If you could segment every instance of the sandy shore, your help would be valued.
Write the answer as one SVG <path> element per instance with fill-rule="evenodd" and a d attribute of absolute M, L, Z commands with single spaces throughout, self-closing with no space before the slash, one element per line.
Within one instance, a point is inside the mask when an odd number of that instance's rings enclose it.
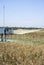
<path fill-rule="evenodd" d="M 23 29 L 20 29 L 16 30 L 12 33 L 17 34 L 21 34 L 30 33 L 39 31 L 41 30 L 27 30 Z"/>

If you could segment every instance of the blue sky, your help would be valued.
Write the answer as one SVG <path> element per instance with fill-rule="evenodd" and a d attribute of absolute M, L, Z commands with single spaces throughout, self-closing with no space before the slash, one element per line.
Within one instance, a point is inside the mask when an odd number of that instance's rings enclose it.
<path fill-rule="evenodd" d="M 19 27 L 44 27 L 44 0 L 0 0 L 0 26 L 4 26 L 2 25 L 9 26 L 13 26 L 16 27 L 14 26 Z M 3 5 L 5 5 L 5 23 L 3 25 Z"/>

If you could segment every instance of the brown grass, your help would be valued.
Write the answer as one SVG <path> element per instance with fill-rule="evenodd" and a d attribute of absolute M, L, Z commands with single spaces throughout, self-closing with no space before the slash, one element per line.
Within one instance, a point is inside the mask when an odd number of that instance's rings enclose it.
<path fill-rule="evenodd" d="M 13 43 L 11 42 L 0 42 L 0 65 L 44 65 L 44 29 L 43 31 L 31 33 L 26 34 L 22 35 L 12 35 L 12 39 L 14 39 L 18 41 Z M 8 36 L 7 34 L 8 39 L 9 38 L 11 38 L 11 35 Z M 35 43 L 36 43 L 36 44 L 35 45 Z"/>
<path fill-rule="evenodd" d="M 21 43 L 33 43 L 42 44 L 40 43 L 44 44 L 44 30 L 40 30 L 42 31 L 30 33 L 22 34 L 17 34 L 10 36 L 12 35 L 7 35 L 7 39 L 8 38 L 11 39 L 9 38 L 16 40 L 16 42 Z"/>
<path fill-rule="evenodd" d="M 22 44 L 18 43 L 11 43 L 7 42 L 9 43 L 0 43 L 0 65 L 44 65 L 44 44 L 40 45 L 36 44 L 28 44 L 26 43 L 27 44 L 22 43 L 24 44 L 20 43 Z"/>

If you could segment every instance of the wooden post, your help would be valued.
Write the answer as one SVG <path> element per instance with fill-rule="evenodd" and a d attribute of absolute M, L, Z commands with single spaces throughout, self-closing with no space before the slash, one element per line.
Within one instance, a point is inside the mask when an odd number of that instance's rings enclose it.
<path fill-rule="evenodd" d="M 1 34 L 1 40 L 3 43 L 3 34 Z"/>
<path fill-rule="evenodd" d="M 4 31 L 5 39 L 5 43 L 6 41 L 6 27 Z"/>

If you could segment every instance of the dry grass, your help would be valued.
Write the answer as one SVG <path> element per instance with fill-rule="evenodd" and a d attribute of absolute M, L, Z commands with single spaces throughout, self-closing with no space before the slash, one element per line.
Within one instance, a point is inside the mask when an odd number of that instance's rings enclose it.
<path fill-rule="evenodd" d="M 41 32 L 36 32 L 22 35 L 12 35 L 12 39 L 14 39 L 18 41 L 13 43 L 7 42 L 2 42 L 4 43 L 0 42 L 0 65 L 44 65 L 44 31 L 39 31 Z M 11 35 L 9 35 L 9 38 L 11 38 Z M 35 43 L 36 43 L 36 44 L 35 45 Z"/>
<path fill-rule="evenodd" d="M 29 33 L 23 34 L 17 34 L 10 36 L 12 35 L 7 35 L 7 38 L 11 38 L 15 40 L 20 43 L 33 43 L 42 44 L 40 43 L 44 44 L 44 30 L 42 30 L 38 32 Z"/>
<path fill-rule="evenodd" d="M 23 44 L 15 43 L 11 43 L 7 42 L 9 43 L 0 43 L 0 65 L 44 65 L 44 44 L 40 45 L 36 44 Z"/>

